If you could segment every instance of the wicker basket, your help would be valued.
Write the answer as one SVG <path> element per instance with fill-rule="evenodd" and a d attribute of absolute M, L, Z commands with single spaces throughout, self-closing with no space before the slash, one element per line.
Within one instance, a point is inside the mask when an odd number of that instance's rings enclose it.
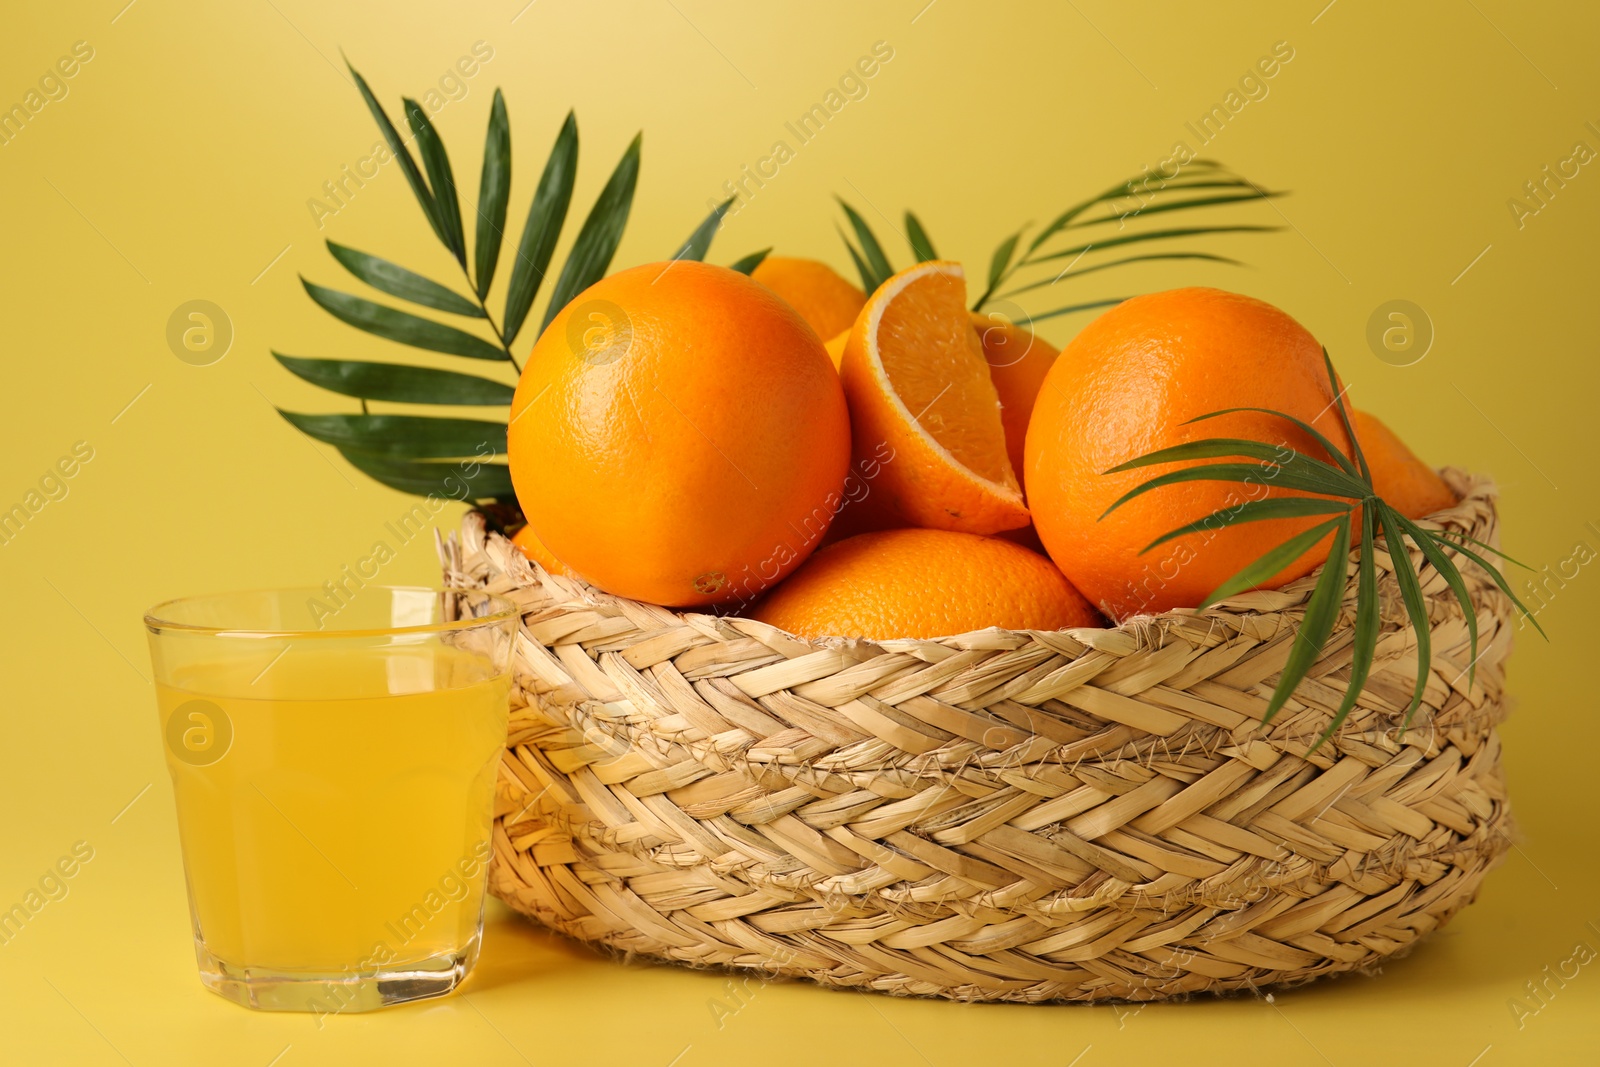
<path fill-rule="evenodd" d="M 1377 552 L 1385 629 L 1366 691 L 1333 741 L 1310 753 L 1347 686 L 1355 578 L 1328 650 L 1269 728 L 1259 722 L 1316 575 L 1276 591 L 1247 593 L 1205 612 L 1174 611 L 1103 630 L 1014 632 L 992 629 L 936 640 L 806 642 L 754 620 L 682 613 L 619 598 L 539 570 L 473 512 L 441 549 L 448 582 L 502 592 L 523 604 L 509 740 L 498 784 L 491 889 L 514 908 L 578 939 L 691 965 L 742 968 L 894 993 L 974 1000 L 1144 1000 L 1281 983 L 1370 966 L 1410 946 L 1468 902 L 1511 840 L 1496 724 L 1504 717 L 1503 674 L 1512 634 L 1510 603 L 1465 559 L 1460 564 L 1479 614 L 1480 654 L 1470 689 L 1468 628 L 1443 579 L 1415 552 L 1432 620 L 1432 677 L 1410 730 L 1397 729 L 1415 680 L 1415 646 L 1384 549 Z M 1495 542 L 1494 488 L 1485 480 L 1445 471 L 1463 501 L 1431 522 Z"/>

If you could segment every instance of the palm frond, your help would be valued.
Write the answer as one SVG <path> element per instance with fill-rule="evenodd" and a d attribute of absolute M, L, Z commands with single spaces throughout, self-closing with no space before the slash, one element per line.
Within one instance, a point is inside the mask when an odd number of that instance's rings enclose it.
<path fill-rule="evenodd" d="M 863 256 L 842 229 L 836 226 L 836 230 L 844 244 L 861 281 L 863 291 L 870 295 L 881 284 L 872 268 L 868 264 Z"/>
<path fill-rule="evenodd" d="M 504 336 L 508 345 L 517 336 L 531 309 L 542 283 L 569 208 L 576 176 L 579 150 L 579 136 L 575 114 L 569 111 L 548 156 L 530 206 L 513 263 L 511 280 L 505 297 Z"/>
<path fill-rule="evenodd" d="M 1269 232 L 1283 227 L 1253 224 L 1217 225 L 1155 229 L 1133 228 L 1128 232 L 1094 241 L 1081 241 L 1062 247 L 1060 238 L 1109 223 L 1129 229 L 1148 216 L 1228 208 L 1288 195 L 1283 191 L 1266 189 L 1209 159 L 1191 159 L 1171 175 L 1150 172 L 1124 180 L 1062 210 L 1020 248 L 1012 238 L 1003 258 L 997 249 L 998 270 L 991 268 L 989 283 L 972 308 L 980 312 L 992 299 L 1010 298 L 1112 268 L 1165 259 L 1209 260 L 1230 265 L 1242 265 L 1238 260 L 1200 250 L 1127 257 L 1107 262 L 1088 261 L 1078 268 L 1078 261 L 1103 251 L 1137 243 L 1235 233 Z M 1000 292 L 1019 273 L 1035 267 L 1051 267 L 1051 273 Z M 1070 257 L 1069 270 L 1056 272 L 1052 265 Z"/>
<path fill-rule="evenodd" d="M 860 247 L 859 257 L 854 247 L 850 247 L 852 256 L 858 260 L 858 267 L 863 260 L 870 272 L 863 271 L 863 279 L 869 294 L 895 273 L 880 242 L 863 217 L 847 202 L 836 196 L 836 200 L 844 211 Z"/>
<path fill-rule="evenodd" d="M 346 270 L 374 289 L 423 309 L 460 316 L 486 327 L 493 338 L 301 279 L 308 296 L 329 314 L 373 336 L 427 352 L 509 364 L 521 372 L 511 347 L 531 312 L 566 220 L 576 176 L 579 140 L 575 116 L 569 112 L 547 157 L 514 252 L 500 323 L 486 304 L 501 258 L 512 174 L 510 127 L 503 94 L 497 89 L 491 102 L 470 255 L 457 184 L 444 143 L 426 110 L 412 98 L 402 99 L 402 112 L 414 139 L 415 157 L 361 75 L 351 67 L 352 77 L 435 235 L 456 260 L 467 286 L 464 293 L 381 257 L 329 241 L 327 250 Z M 281 412 L 299 430 L 338 449 L 354 466 L 385 485 L 417 495 L 467 495 L 466 500 L 514 500 L 506 465 L 481 461 L 506 451 L 506 423 L 418 414 L 371 413 L 368 401 L 426 405 L 508 405 L 515 392 L 511 383 L 439 368 L 375 361 L 274 356 L 287 370 L 311 384 L 360 402 L 360 414 Z M 544 306 L 545 325 L 575 296 L 606 273 L 627 223 L 639 171 L 641 141 L 635 136 L 585 220 Z M 699 227 L 679 253 L 686 258 L 703 256 L 727 204 Z M 446 462 L 464 456 L 476 457 L 469 463 Z"/>
<path fill-rule="evenodd" d="M 712 211 L 696 228 L 685 242 L 671 258 L 675 260 L 686 260 L 703 261 L 723 218 L 736 199 L 731 197 L 715 207 Z"/>
<path fill-rule="evenodd" d="M 917 215 L 908 209 L 904 215 L 904 219 L 908 243 L 917 262 L 926 262 L 939 258 L 936 249 Z"/>
<path fill-rule="evenodd" d="M 1223 481 L 1315 493 L 1315 497 L 1267 497 L 1216 510 L 1155 538 L 1144 551 L 1190 535 L 1255 521 L 1336 516 L 1295 533 L 1225 580 L 1199 605 L 1202 609 L 1270 581 L 1324 539 L 1332 537 L 1327 559 L 1305 606 L 1303 617 L 1262 719 L 1269 723 L 1294 693 L 1326 646 L 1344 600 L 1351 543 L 1358 545 L 1355 605 L 1349 674 L 1342 700 L 1310 751 L 1331 739 L 1356 705 L 1371 673 L 1382 626 L 1376 556 L 1376 538 L 1383 535 L 1417 651 L 1418 674 L 1400 726 L 1407 726 L 1425 698 L 1432 653 L 1429 611 L 1423 580 L 1406 549 L 1408 540 L 1445 581 L 1465 616 L 1472 660 L 1466 672 L 1471 687 L 1479 637 L 1475 604 L 1451 553 L 1477 565 L 1543 637 L 1545 633 L 1495 565 L 1467 545 L 1476 545 L 1509 560 L 1502 552 L 1458 531 L 1428 530 L 1396 510 L 1376 494 L 1367 460 L 1354 433 L 1349 411 L 1330 357 L 1324 349 L 1324 362 L 1338 417 L 1351 445 L 1349 456 L 1307 422 L 1273 409 L 1242 407 L 1210 412 L 1188 421 L 1194 423 L 1245 410 L 1281 418 L 1309 435 L 1330 458 L 1314 458 L 1281 444 L 1232 438 L 1202 439 L 1147 453 L 1109 469 L 1108 474 L 1195 460 L 1249 458 L 1259 462 L 1203 463 L 1171 470 L 1143 481 L 1114 502 L 1102 519 L 1136 497 L 1165 486 L 1198 481 Z"/>
<path fill-rule="evenodd" d="M 730 264 L 730 268 L 738 272 L 749 275 L 763 262 L 773 249 L 769 247 L 749 254 Z"/>

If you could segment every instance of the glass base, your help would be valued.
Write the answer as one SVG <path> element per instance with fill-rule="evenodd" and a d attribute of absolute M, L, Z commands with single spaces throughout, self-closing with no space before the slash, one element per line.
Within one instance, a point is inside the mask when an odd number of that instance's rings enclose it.
<path fill-rule="evenodd" d="M 462 983 L 477 960 L 480 941 L 476 936 L 460 951 L 359 974 L 290 971 L 234 965 L 213 955 L 200 940 L 195 942 L 201 982 L 210 990 L 238 1004 L 255 1010 L 307 1012 L 324 1016 L 371 1011 L 390 1006 L 448 995 Z"/>

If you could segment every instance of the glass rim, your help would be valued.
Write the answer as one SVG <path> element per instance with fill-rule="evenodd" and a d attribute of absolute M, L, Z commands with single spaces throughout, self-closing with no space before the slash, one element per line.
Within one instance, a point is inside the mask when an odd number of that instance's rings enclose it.
<path fill-rule="evenodd" d="M 324 593 L 323 588 L 314 586 L 291 586 L 258 588 L 169 598 L 147 609 L 143 616 L 144 625 L 150 633 L 178 632 L 203 636 L 250 639 L 285 639 L 350 638 L 452 632 L 515 619 L 520 613 L 520 608 L 506 596 L 479 588 L 390 585 L 366 585 L 363 590 L 426 593 L 431 595 L 456 594 L 478 596 L 497 603 L 497 609 L 489 614 L 470 618 L 417 625 L 342 629 L 232 627 L 186 623 L 160 617 L 160 613 L 174 605 L 244 596 L 306 591 L 314 595 Z"/>

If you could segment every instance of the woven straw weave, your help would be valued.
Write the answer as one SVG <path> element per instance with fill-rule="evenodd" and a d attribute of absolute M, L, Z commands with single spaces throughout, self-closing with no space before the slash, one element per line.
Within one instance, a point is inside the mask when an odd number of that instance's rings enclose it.
<path fill-rule="evenodd" d="M 449 582 L 503 592 L 524 606 L 508 745 L 498 784 L 491 889 L 514 908 L 576 938 L 687 964 L 744 968 L 902 994 L 1023 1001 L 1155 998 L 1259 986 L 1366 967 L 1411 945 L 1466 904 L 1509 843 L 1510 825 L 1495 725 L 1504 717 L 1503 672 L 1512 632 L 1510 604 L 1466 559 L 1459 562 L 1477 608 L 1481 652 L 1470 689 L 1468 629 L 1442 578 L 1413 550 L 1432 620 L 1432 678 L 1411 729 L 1397 730 L 1415 680 L 1415 649 L 1385 551 L 1377 551 L 1385 629 L 1366 691 L 1332 742 L 1308 752 L 1346 690 L 1355 589 L 1353 559 L 1342 615 L 1325 653 L 1269 728 L 1259 723 L 1316 574 L 1278 591 L 1247 593 L 1203 613 L 1178 610 L 1111 629 L 1038 632 L 983 631 L 937 640 L 805 642 L 755 621 L 681 613 L 618 598 L 538 569 L 473 513 L 441 549 Z M 1430 521 L 1495 542 L 1494 491 L 1486 481 L 1446 471 L 1463 501 Z"/>

